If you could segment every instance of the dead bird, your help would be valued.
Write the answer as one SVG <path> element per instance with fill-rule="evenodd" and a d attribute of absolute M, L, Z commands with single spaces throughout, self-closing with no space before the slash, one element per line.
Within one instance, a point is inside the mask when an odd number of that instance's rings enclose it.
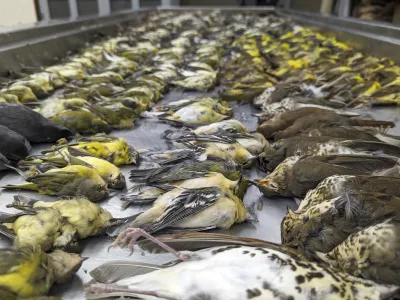
<path fill-rule="evenodd" d="M 328 136 L 319 136 L 315 137 L 303 136 L 297 136 L 279 140 L 270 146 L 265 148 L 264 152 L 260 154 L 258 160 L 260 169 L 264 171 L 271 171 L 275 169 L 278 164 L 288 157 L 293 156 L 324 155 L 359 154 L 384 155 L 400 157 L 400 147 L 380 142 L 357 140 L 349 140 L 337 138 L 332 138 Z"/>
<path fill-rule="evenodd" d="M 34 143 L 49 142 L 54 142 L 58 139 L 72 137 L 76 133 L 72 130 L 48 120 L 38 113 L 23 105 L 4 103 L 0 103 L 0 125 L 3 125 L 25 137 L 29 141 Z M 24 123 L 24 127 L 20 125 Z"/>
<path fill-rule="evenodd" d="M 349 299 L 386 299 L 397 293 L 398 288 L 394 286 L 379 285 L 373 282 L 357 278 L 342 272 L 334 272 L 328 266 L 309 261 L 280 245 L 264 242 L 263 246 L 238 244 L 208 248 L 196 252 L 188 251 L 177 251 L 142 230 L 132 230 L 124 242 L 128 242 L 141 236 L 146 237 L 181 260 L 170 265 L 146 265 L 137 263 L 123 264 L 119 262 L 106 264 L 91 271 L 91 275 L 101 283 L 90 284 L 87 288 L 87 295 L 89 299 L 104 299 L 116 294 L 126 296 L 152 297 L 170 299 L 182 299 L 186 300 L 205 295 L 210 298 L 218 300 L 227 299 L 238 300 L 258 297 L 263 299 L 284 298 L 308 299 L 312 294 L 319 299 L 332 299 L 344 296 Z M 216 286 L 211 283 L 210 279 L 224 284 Z M 110 269 L 119 273 L 108 276 Z M 280 284 L 276 284 L 276 278 L 281 278 Z M 176 285 L 180 286 L 179 290 L 174 289 Z M 128 269 L 135 270 L 133 274 Z M 229 272 L 233 276 L 226 276 Z"/>
<path fill-rule="evenodd" d="M 160 196 L 152 205 L 152 207 L 139 215 L 129 224 L 125 225 L 111 233 L 112 237 L 118 235 L 115 245 L 128 240 L 123 238 L 129 233 L 131 228 L 142 228 L 151 233 L 167 228 L 183 229 L 199 231 L 217 228 L 228 229 L 235 223 L 242 223 L 247 219 L 254 220 L 254 218 L 248 211 L 241 200 L 228 189 L 217 187 L 206 187 L 202 188 L 184 189 L 186 188 L 176 188 Z"/>
<path fill-rule="evenodd" d="M 288 214 L 289 216 L 282 221 L 281 226 L 282 243 L 310 256 L 317 252 L 328 253 L 347 239 L 350 235 L 376 223 L 382 222 L 389 218 L 399 216 L 400 198 L 395 196 L 374 192 L 352 191 L 330 199 L 326 199 L 302 212 L 296 213 L 289 210 Z"/>
<path fill-rule="evenodd" d="M 328 253 L 316 253 L 316 257 L 325 262 L 334 268 L 360 278 L 369 279 L 382 284 L 389 284 L 400 285 L 399 275 L 400 267 L 398 261 L 400 242 L 399 240 L 400 224 L 398 220 L 389 219 L 383 222 L 375 224 L 350 235 L 348 238 Z"/>
<path fill-rule="evenodd" d="M 327 155 L 325 156 L 319 156 L 289 157 L 285 159 L 282 163 L 278 165 L 274 171 L 261 180 L 256 181 L 257 186 L 264 195 L 268 197 L 280 196 L 289 197 L 304 197 L 309 190 L 314 188 L 323 180 L 328 177 L 335 175 L 370 175 L 393 167 L 397 165 L 397 160 L 389 157 L 377 157 L 365 155 Z"/>
<path fill-rule="evenodd" d="M 356 139 L 369 141 L 380 142 L 384 142 L 391 145 L 400 146 L 400 137 L 384 133 L 384 132 L 368 127 L 342 126 L 326 126 L 328 127 L 317 128 L 313 128 L 303 133 L 312 136 L 328 136 L 334 138 Z"/>
<path fill-rule="evenodd" d="M 261 133 L 267 138 L 273 138 L 276 140 L 293 136 L 299 134 L 303 131 L 313 128 L 323 126 L 327 124 L 330 125 L 335 124 L 339 125 L 354 126 L 386 127 L 394 127 L 394 123 L 385 121 L 365 120 L 345 117 L 337 114 L 331 111 L 318 108 L 301 108 L 296 110 L 284 112 L 265 122 L 257 128 L 257 132 Z M 308 117 L 312 114 L 313 118 Z"/>
<path fill-rule="evenodd" d="M 29 151 L 31 150 L 31 146 L 24 136 L 21 135 L 5 126 L 0 125 L 0 138 L 1 142 L 0 147 L 0 153 L 9 161 L 6 163 L 11 163 L 14 165 L 19 161 L 23 159 L 29 155 Z"/>

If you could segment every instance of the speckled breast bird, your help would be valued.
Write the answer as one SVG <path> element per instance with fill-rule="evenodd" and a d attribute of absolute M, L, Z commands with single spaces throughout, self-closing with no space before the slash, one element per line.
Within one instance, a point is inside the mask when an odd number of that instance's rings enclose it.
<path fill-rule="evenodd" d="M 359 154 L 379 154 L 400 157 L 400 147 L 381 142 L 377 142 L 358 140 L 349 140 L 322 136 L 320 137 L 298 136 L 284 139 L 282 139 L 276 142 L 269 147 L 265 148 L 264 152 L 258 157 L 260 169 L 264 171 L 271 171 L 281 162 L 286 158 L 290 156 L 322 155 Z"/>
<path fill-rule="evenodd" d="M 340 196 L 325 200 L 318 204 L 313 206 L 306 210 L 299 213 L 288 210 L 288 216 L 283 219 L 281 225 L 281 233 L 282 243 L 286 245 L 294 248 L 308 256 L 312 256 L 316 251 L 324 253 L 330 252 L 350 235 L 378 222 L 382 222 L 388 218 L 400 216 L 400 198 L 391 195 L 371 192 L 354 191 L 354 192 L 344 193 Z"/>
<path fill-rule="evenodd" d="M 354 176 L 350 175 L 334 175 L 323 180 L 316 188 L 309 191 L 301 202 L 296 212 L 304 211 L 311 207 L 320 203 L 326 199 L 330 199 L 339 196 L 344 193 L 355 191 L 374 192 L 400 197 L 400 191 L 398 187 L 400 183 L 400 178 L 381 176 L 357 175 Z"/>
<path fill-rule="evenodd" d="M 398 288 L 394 286 L 377 284 L 373 282 L 354 277 L 342 272 L 335 272 L 327 266 L 305 260 L 296 255 L 281 249 L 278 245 L 270 247 L 253 247 L 238 245 L 233 245 L 209 248 L 195 252 L 187 251 L 178 252 L 142 231 L 137 231 L 137 236 L 144 236 L 152 238 L 161 246 L 178 257 L 181 261 L 168 266 L 147 265 L 148 269 L 141 274 L 136 271 L 132 275 L 126 274 L 119 280 L 113 283 L 100 283 L 90 284 L 86 289 L 88 299 L 103 299 L 112 296 L 136 296 L 142 299 L 192 300 L 196 299 L 231 300 L 256 299 L 284 299 L 288 300 L 301 299 L 319 299 L 323 300 L 346 299 L 387 299 L 397 293 Z"/>
<path fill-rule="evenodd" d="M 386 169 L 394 167 L 397 163 L 397 159 L 386 157 L 379 157 L 363 155 L 328 155 L 324 156 L 309 156 L 299 157 L 293 156 L 286 159 L 271 173 L 261 180 L 254 181 L 262 193 L 268 197 L 278 196 L 291 197 L 304 197 L 309 190 L 314 188 L 325 178 L 335 175 L 366 175 Z"/>
<path fill-rule="evenodd" d="M 371 226 L 351 235 L 343 242 L 336 247 L 329 253 L 317 253 L 318 258 L 336 269 L 343 271 L 357 277 L 373 280 L 379 283 L 400 285 L 400 224 L 398 220 L 388 220 Z"/>

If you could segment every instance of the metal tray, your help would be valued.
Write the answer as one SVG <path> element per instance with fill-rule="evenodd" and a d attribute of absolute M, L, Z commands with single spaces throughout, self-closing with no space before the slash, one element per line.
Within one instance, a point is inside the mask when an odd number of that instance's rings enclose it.
<path fill-rule="evenodd" d="M 111 239 L 105 236 L 87 238 L 80 242 L 82 256 L 89 257 L 83 264 L 76 276 L 69 282 L 62 285 L 55 285 L 49 294 L 70 300 L 74 299 L 78 300 L 85 299 L 83 285 L 91 279 L 87 272 L 106 261 L 123 259 L 157 263 L 162 263 L 173 258 L 168 254 L 151 254 L 145 253 L 138 248 L 132 256 L 128 257 L 129 251 L 117 248 L 107 252 L 108 247 L 111 243 Z M 99 28 L 106 28 L 107 34 L 114 33 L 117 26 L 117 20 L 104 18 L 100 21 L 108 23 L 102 26 L 91 19 L 89 24 L 94 25 L 87 30 L 71 23 L 71 31 L 67 30 L 68 26 L 63 24 L 66 30 L 58 36 L 62 41 L 69 41 L 65 46 L 52 48 L 59 39 L 53 40 L 46 35 L 35 38 L 38 46 L 27 51 L 28 42 L 18 41 L 13 40 L 11 45 L 4 46 L 0 38 L 0 62 L 7 60 L 8 54 L 13 55 L 19 51 L 27 57 L 27 62 L 33 56 L 36 63 L 43 64 L 49 63 L 48 57 L 53 53 L 65 56 L 67 48 L 74 50 L 84 45 L 85 37 L 99 31 Z M 262 209 L 259 204 L 256 210 L 259 222 L 254 224 L 244 224 L 234 225 L 228 232 L 235 235 L 258 238 L 274 242 L 280 242 L 280 223 L 288 207 L 295 208 L 297 203 L 292 199 L 269 199 L 262 197 Z M 130 130 L 113 131 L 111 135 L 127 139 L 128 143 L 137 149 L 167 149 L 168 145 L 160 137 L 161 133 L 172 126 L 147 119 L 137 120 L 136 127 Z M 107 209 L 116 217 L 130 216 L 148 208 L 146 206 L 132 207 L 122 211 L 118 194 L 112 198 L 103 201 L 99 204 Z M 234 118 L 240 121 L 250 130 L 256 130 L 257 120 L 252 114 L 256 112 L 255 108 L 248 104 L 235 107 Z M 386 108 L 372 109 L 365 108 L 360 111 L 364 114 L 368 114 L 377 119 L 384 120 L 394 120 L 399 127 L 400 108 Z M 160 103 L 164 103 L 192 96 L 207 95 L 196 93 L 185 93 L 175 90 L 171 90 Z M 15 173 L 9 172 L 0 172 L 0 186 L 12 183 L 18 183 L 23 181 L 21 177 Z M 261 195 L 257 188 L 251 186 L 247 191 L 244 199 L 246 206 L 260 201 Z M 6 204 L 10 203 L 16 192 L 0 191 L 0 211 L 13 212 L 5 208 Z M 336 33 L 348 37 L 339 25 L 331 25 L 337 22 L 333 19 L 323 26 Z M 294 18 L 306 25 L 310 23 L 310 17 L 296 16 L 286 11 L 278 11 L 277 13 Z M 246 175 L 253 179 L 265 177 L 264 173 L 253 167 Z M 11 241 L 0 235 L 0 247 L 11 247 Z M 48 148 L 50 144 L 40 144 L 33 147 L 33 154 L 38 153 L 43 149 Z M 140 11 L 125 16 L 121 22 L 131 21 L 134 16 L 140 16 Z M 52 198 L 28 192 L 19 192 L 43 200 Z M 37 51 L 49 45 L 46 56 L 40 55 Z M 5 66 L 11 68 L 20 66 L 15 64 L 19 60 L 14 60 Z M 393 48 L 385 48 L 380 44 L 382 52 L 389 52 L 398 56 L 396 53 L 391 52 Z M 124 174 L 128 176 L 130 167 L 125 165 L 122 169 Z M 393 134 L 400 134 L 400 129 L 395 128 L 388 131 Z M 259 13 L 266 10 L 261 9 L 245 10 Z M 224 10 L 232 12 L 240 10 L 223 8 Z M 361 48 L 367 49 L 364 38 Z M 398 43 L 397 39 L 394 43 L 390 42 L 391 47 Z M 374 41 L 374 37 L 368 37 L 368 41 Z M 16 52 L 12 51 L 17 44 Z M 318 26 L 322 23 L 321 19 L 319 24 L 313 24 Z M 39 40 L 45 41 L 43 45 Z M 0 68 L 0 73 L 5 69 Z M 132 185 L 128 181 L 128 187 Z M 271 11 L 270 7 L 267 11 Z"/>

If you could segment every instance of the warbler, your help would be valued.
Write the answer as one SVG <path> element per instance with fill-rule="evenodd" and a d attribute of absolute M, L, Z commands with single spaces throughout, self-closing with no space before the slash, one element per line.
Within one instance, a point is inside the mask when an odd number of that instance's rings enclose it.
<path fill-rule="evenodd" d="M 78 138 L 76 143 L 71 143 L 67 145 L 63 145 L 52 147 L 50 150 L 42 151 L 42 154 L 53 153 L 51 154 L 59 156 L 58 150 L 68 147 L 84 151 L 90 154 L 95 156 L 106 160 L 112 163 L 117 166 L 123 165 L 136 164 L 139 156 L 139 153 L 132 146 L 128 145 L 126 140 L 122 138 L 117 138 L 110 136 L 100 134 L 95 136 L 85 137 Z M 69 149 L 72 155 L 74 154 L 72 149 Z"/>
<path fill-rule="evenodd" d="M 216 228 L 229 229 L 234 223 L 242 223 L 250 216 L 241 199 L 234 195 L 230 190 L 217 187 L 208 187 L 206 188 L 196 188 L 192 189 L 176 188 L 162 195 L 155 201 L 150 209 L 142 213 L 134 220 L 129 224 L 123 226 L 112 233 L 113 236 L 119 234 L 115 244 L 126 241 L 123 237 L 129 232 L 129 228 L 143 228 L 150 232 L 156 232 L 165 228 L 177 228 L 201 230 L 206 230 Z M 121 230 L 125 228 L 128 228 L 123 232 Z"/>
<path fill-rule="evenodd" d="M 5 189 L 30 190 L 36 191 L 42 194 L 62 196 L 84 196 L 93 201 L 99 201 L 105 198 L 108 194 L 108 189 L 106 183 L 95 169 L 90 167 L 79 165 L 71 165 L 58 169 L 51 169 L 44 173 L 36 175 L 32 177 L 28 177 L 26 183 L 4 186 Z"/>
<path fill-rule="evenodd" d="M 241 123 L 239 121 L 232 119 L 228 120 L 227 120 L 214 123 L 208 125 L 200 126 L 193 130 L 193 133 L 197 135 L 211 135 L 221 131 L 224 131 L 234 133 L 249 133 L 248 129 Z"/>
<path fill-rule="evenodd" d="M 18 248 L 39 245 L 43 251 L 48 251 L 54 248 L 66 248 L 77 243 L 81 239 L 106 233 L 106 229 L 110 227 L 122 224 L 131 218 L 113 218 L 110 212 L 96 204 L 83 197 L 78 197 L 50 202 L 40 201 L 26 197 L 16 196 L 14 202 L 6 207 L 13 207 L 23 212 L 12 215 L 11 214 L 2 213 L 0 222 L 4 225 L 0 229 L 1 233 L 14 240 L 14 246 Z"/>
<path fill-rule="evenodd" d="M 37 245 L 36 247 L 28 247 L 20 249 L 0 249 L 1 264 L 0 281 L 0 295 L 1 299 L 9 300 L 34 297 L 47 295 L 47 294 L 54 283 L 62 283 L 68 281 L 79 269 L 84 259 L 77 254 L 67 253 L 60 250 L 55 250 L 54 252 L 47 254 L 42 251 Z"/>
<path fill-rule="evenodd" d="M 128 202 L 123 206 L 125 207 L 129 204 L 137 204 L 150 203 L 156 200 L 158 197 L 176 187 L 189 188 L 187 189 L 205 187 L 219 187 L 229 189 L 233 191 L 235 195 L 242 199 L 246 190 L 248 185 L 248 181 L 242 175 L 238 180 L 234 181 L 228 179 L 220 173 L 216 172 L 209 172 L 201 177 L 183 180 L 173 181 L 163 184 L 155 184 L 157 183 L 146 185 L 147 189 L 143 190 L 144 187 L 139 187 L 140 193 L 136 193 L 137 187 L 131 190 L 121 196 L 121 200 Z"/>
<path fill-rule="evenodd" d="M 19 166 L 25 168 L 30 166 L 34 166 L 38 164 L 44 164 L 42 163 L 53 165 L 57 167 L 64 167 L 68 165 L 80 165 L 89 167 L 95 169 L 99 174 L 103 180 L 107 183 L 108 187 L 115 189 L 122 189 L 126 187 L 125 178 L 118 167 L 107 161 L 103 159 L 92 156 L 86 152 L 77 149 L 69 148 L 67 153 L 62 153 L 60 150 L 61 157 L 55 156 L 54 157 L 48 156 L 50 157 L 42 156 L 43 157 L 36 156 L 36 159 L 32 160 L 27 160 L 19 162 Z M 72 156 L 69 152 L 70 149 L 73 154 Z"/>
<path fill-rule="evenodd" d="M 142 236 L 146 237 L 176 256 L 181 260 L 169 266 L 136 264 L 135 273 L 122 274 L 118 277 L 111 275 L 112 280 L 108 281 L 105 272 L 110 269 L 119 270 L 117 261 L 114 266 L 111 262 L 90 272 L 95 278 L 99 278 L 103 283 L 96 283 L 86 286 L 87 298 L 92 299 L 99 299 L 106 298 L 115 293 L 124 296 L 152 297 L 170 299 L 189 299 L 207 297 L 211 299 L 231 299 L 235 300 L 256 298 L 265 299 L 309 299 L 311 295 L 319 299 L 339 299 L 344 296 L 348 299 L 382 299 L 398 293 L 398 287 L 391 285 L 381 285 L 371 281 L 354 277 L 343 272 L 333 272 L 329 266 L 308 261 L 291 252 L 287 252 L 278 245 L 256 247 L 237 245 L 214 247 L 193 252 L 189 251 L 178 252 L 140 229 L 134 229 L 125 236 L 126 240 Z M 215 285 L 216 280 L 221 284 Z"/>

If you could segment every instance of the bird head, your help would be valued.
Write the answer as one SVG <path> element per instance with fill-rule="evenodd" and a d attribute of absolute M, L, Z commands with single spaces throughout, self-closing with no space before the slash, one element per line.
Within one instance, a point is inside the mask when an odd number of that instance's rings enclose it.
<path fill-rule="evenodd" d="M 280 142 L 275 142 L 272 146 L 265 149 L 263 153 L 260 154 L 258 158 L 259 168 L 264 171 L 266 172 L 270 172 L 272 171 L 285 159 L 286 155 L 286 147 L 281 147 Z"/>
<path fill-rule="evenodd" d="M 132 147 L 130 146 L 128 146 L 127 157 L 127 163 L 130 164 L 137 164 L 137 163 L 139 156 L 139 152 Z"/>
<path fill-rule="evenodd" d="M 104 183 L 95 183 L 91 185 L 88 185 L 87 187 L 89 190 L 83 194 L 86 195 L 90 195 L 90 199 L 95 202 L 104 199 L 107 195 L 108 197 L 109 191 L 107 187 L 107 185 L 104 181 Z"/>
<path fill-rule="evenodd" d="M 110 181 L 110 188 L 117 189 L 122 189 L 126 187 L 126 183 L 124 175 L 121 173 L 117 173 L 119 174 L 111 174 L 110 177 L 111 177 L 109 183 Z"/>
<path fill-rule="evenodd" d="M 62 283 L 68 281 L 79 269 L 86 258 L 81 257 L 79 254 L 69 253 L 65 252 L 61 250 L 56 250 L 48 254 L 49 262 L 53 268 L 55 283 Z"/>

